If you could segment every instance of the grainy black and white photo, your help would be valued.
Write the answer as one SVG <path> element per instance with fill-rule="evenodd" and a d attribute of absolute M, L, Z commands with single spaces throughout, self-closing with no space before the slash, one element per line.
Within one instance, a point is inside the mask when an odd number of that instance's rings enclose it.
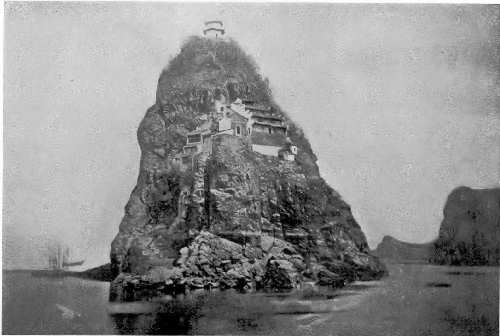
<path fill-rule="evenodd" d="M 500 5 L 490 4 L 331 3 L 269 2 L 16 2 L 4 2 L 2 265 L 2 334 L 126 334 L 337 336 L 483 336 L 499 334 L 500 183 Z"/>

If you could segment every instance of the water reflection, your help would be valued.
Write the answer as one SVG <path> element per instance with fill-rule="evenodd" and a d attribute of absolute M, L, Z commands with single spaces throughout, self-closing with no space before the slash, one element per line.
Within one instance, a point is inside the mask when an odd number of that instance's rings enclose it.
<path fill-rule="evenodd" d="M 223 292 L 201 292 L 174 298 L 169 297 L 159 298 L 153 301 L 116 304 L 113 305 L 110 314 L 115 324 L 116 330 L 121 334 L 189 334 L 246 333 L 254 334 L 259 333 L 269 333 L 273 327 L 272 317 L 276 312 L 269 298 L 263 295 L 240 294 L 234 291 L 225 291 Z"/>
<path fill-rule="evenodd" d="M 117 330 L 119 334 L 190 334 L 192 329 L 192 316 L 185 314 L 151 313 L 153 314 L 117 314 L 112 316 Z"/>
<path fill-rule="evenodd" d="M 350 289 L 337 290 L 326 287 L 316 287 L 305 290 L 286 292 L 264 292 L 242 293 L 234 290 L 218 291 L 205 291 L 201 290 L 184 295 L 158 297 L 149 301 L 139 301 L 111 304 L 108 310 L 120 334 L 263 334 L 276 333 L 276 316 L 293 315 L 326 314 L 331 312 L 334 307 L 333 303 L 340 298 L 358 295 L 359 292 L 371 288 L 371 285 L 352 284 Z M 291 319 L 287 324 L 286 328 L 293 330 L 294 326 Z"/>

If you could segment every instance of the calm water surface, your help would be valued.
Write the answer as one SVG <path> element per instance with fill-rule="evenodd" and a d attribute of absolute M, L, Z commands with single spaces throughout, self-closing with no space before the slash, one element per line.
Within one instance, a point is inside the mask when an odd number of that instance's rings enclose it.
<path fill-rule="evenodd" d="M 176 299 L 167 296 L 145 303 L 109 304 L 108 299 L 109 283 L 72 278 L 57 279 L 32 277 L 30 273 L 3 272 L 3 315 L 2 325 L 4 334 L 223 334 L 324 335 L 360 336 L 365 335 L 498 335 L 498 318 L 499 290 L 498 267 L 450 267 L 426 265 L 405 265 L 395 264 L 389 266 L 390 275 L 380 281 L 355 283 L 340 290 L 321 289 L 319 293 L 307 291 L 283 294 L 264 293 L 242 294 L 231 291 L 206 293 L 202 292 Z"/>

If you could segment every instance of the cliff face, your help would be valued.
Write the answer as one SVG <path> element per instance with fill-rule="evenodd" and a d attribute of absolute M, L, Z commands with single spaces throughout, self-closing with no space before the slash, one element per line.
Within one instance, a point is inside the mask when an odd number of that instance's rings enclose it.
<path fill-rule="evenodd" d="M 260 77 L 252 60 L 232 41 L 191 37 L 159 77 L 156 102 L 147 112 L 138 129 L 138 139 L 141 149 L 140 171 L 137 183 L 125 208 L 125 214 L 111 249 L 111 263 L 113 271 L 118 276 L 114 283 L 119 292 L 130 283 L 140 286 L 157 283 L 198 287 L 216 286 L 227 287 L 246 286 L 293 287 L 308 279 L 322 283 L 337 285 L 355 279 L 370 279 L 382 276 L 386 269 L 377 259 L 369 254 L 365 237 L 352 215 L 349 205 L 320 177 L 315 156 L 302 132 L 273 101 L 267 82 Z M 204 116 L 213 108 L 214 100 L 222 97 L 230 102 L 239 97 L 245 97 L 273 107 L 288 123 L 288 135 L 299 149 L 295 162 L 284 161 L 254 152 L 244 138 L 228 135 L 214 137 L 211 151 L 195 154 L 191 170 L 182 171 L 173 161 L 174 155 L 181 151 L 188 133 L 204 122 Z"/>
<path fill-rule="evenodd" d="M 396 262 L 428 262 L 431 256 L 433 245 L 432 243 L 417 244 L 404 242 L 390 236 L 385 236 L 373 252 L 374 255 L 380 258 Z"/>
<path fill-rule="evenodd" d="M 464 265 L 499 265 L 500 217 L 500 188 L 477 190 L 465 187 L 458 187 L 449 195 L 444 208 L 444 217 L 440 229 L 439 236 L 434 245 L 433 262 L 441 264 Z"/>

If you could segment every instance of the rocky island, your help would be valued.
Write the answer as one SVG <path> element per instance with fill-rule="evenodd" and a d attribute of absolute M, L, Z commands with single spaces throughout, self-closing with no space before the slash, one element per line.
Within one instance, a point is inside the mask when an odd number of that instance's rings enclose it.
<path fill-rule="evenodd" d="M 193 36 L 186 40 L 178 54 L 161 73 L 158 84 L 155 104 L 149 108 L 139 126 L 137 134 L 141 152 L 139 177 L 125 208 L 125 214 L 111 248 L 112 300 L 134 300 L 140 297 L 189 288 L 291 289 L 299 287 L 308 282 L 323 285 L 340 286 L 355 280 L 378 279 L 387 272 L 378 258 L 370 254 L 365 236 L 353 216 L 349 205 L 321 178 L 313 151 L 303 132 L 274 101 L 267 80 L 260 75 L 254 62 L 234 40 L 219 36 L 224 30 L 208 30 L 203 37 Z"/>
<path fill-rule="evenodd" d="M 433 244 L 432 262 L 437 264 L 460 265 L 468 266 L 487 265 L 498 266 L 500 255 L 500 188 L 484 189 L 474 189 L 463 186 L 453 190 L 448 197 L 443 212 L 444 217 L 439 232 L 439 236 Z"/>
<path fill-rule="evenodd" d="M 373 254 L 384 260 L 400 263 L 425 263 L 429 262 L 433 251 L 433 243 L 424 243 L 420 244 L 416 243 L 410 243 L 399 240 L 391 236 L 384 236 L 381 242 L 380 242 L 375 250 L 373 250 Z"/>

